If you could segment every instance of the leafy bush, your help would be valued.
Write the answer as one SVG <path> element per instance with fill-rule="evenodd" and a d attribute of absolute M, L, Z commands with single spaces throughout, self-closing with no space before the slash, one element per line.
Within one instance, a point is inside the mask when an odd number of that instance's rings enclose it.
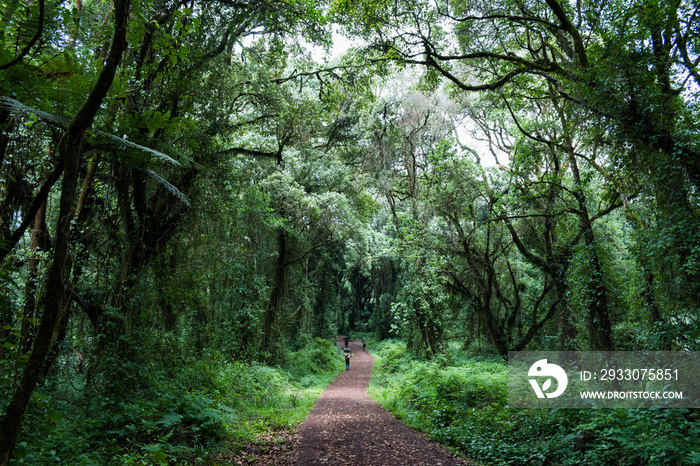
<path fill-rule="evenodd" d="M 686 410 L 614 409 L 609 410 L 539 409 L 510 409 L 507 404 L 507 366 L 501 359 L 456 355 L 453 359 L 459 362 L 457 366 L 442 367 L 435 363 L 419 360 L 406 351 L 403 342 L 382 342 L 370 389 L 370 395 L 411 427 L 424 431 L 436 440 L 486 464 L 515 465 L 559 464 L 563 465 L 586 464 L 634 465 L 639 464 L 700 464 L 700 426 L 698 413 Z"/>
<path fill-rule="evenodd" d="M 16 453 L 16 461 L 34 464 L 53 464 L 57 462 L 79 465 L 106 464 L 157 464 L 217 462 L 229 452 L 267 431 L 292 428 L 305 418 L 323 389 L 343 368 L 337 347 L 325 340 L 317 339 L 309 342 L 306 347 L 288 357 L 289 367 L 277 368 L 228 360 L 220 352 L 204 351 L 200 357 L 184 360 L 179 368 L 152 363 L 141 366 L 138 373 L 130 375 L 130 379 L 139 381 L 138 388 L 124 389 L 124 385 L 119 384 L 120 395 L 108 395 L 93 388 L 82 392 L 74 389 L 72 393 L 63 390 L 66 400 L 61 402 L 37 392 Z M 120 371 L 129 370 L 129 366 L 121 364 Z"/>
<path fill-rule="evenodd" d="M 295 379 L 309 381 L 309 376 L 314 376 L 325 373 L 337 371 L 342 368 L 341 354 L 338 350 L 338 346 L 327 340 L 316 338 L 308 343 L 305 347 L 295 352 L 289 354 L 285 368 Z"/>

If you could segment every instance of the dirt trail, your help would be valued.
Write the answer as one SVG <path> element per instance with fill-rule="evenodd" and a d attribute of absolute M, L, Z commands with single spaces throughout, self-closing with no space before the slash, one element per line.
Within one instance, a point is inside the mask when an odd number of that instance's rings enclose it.
<path fill-rule="evenodd" d="M 369 398 L 367 391 L 374 358 L 367 352 L 363 352 L 360 343 L 349 342 L 353 355 L 349 370 L 338 376 L 323 393 L 300 429 L 301 440 L 290 456 L 293 464 L 302 466 L 327 465 L 397 466 L 404 465 L 467 465 L 472 463 L 448 453 L 442 448 L 432 443 L 424 436 L 404 426 L 389 413 Z"/>

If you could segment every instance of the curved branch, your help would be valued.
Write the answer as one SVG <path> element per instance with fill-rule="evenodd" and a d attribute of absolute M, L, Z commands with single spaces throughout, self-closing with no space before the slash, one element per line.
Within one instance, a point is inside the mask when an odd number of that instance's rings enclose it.
<path fill-rule="evenodd" d="M 512 215 L 508 215 L 497 217 L 492 218 L 487 221 L 494 222 L 509 221 L 513 219 L 545 218 L 554 218 L 559 217 L 567 213 L 577 213 L 577 211 L 573 209 L 564 209 L 554 213 L 540 213 Z"/>
<path fill-rule="evenodd" d="M 34 219 L 40 207 L 46 200 L 50 191 L 53 186 L 63 173 L 64 163 L 62 157 L 51 174 L 42 185 L 38 193 L 32 202 L 24 217 L 23 221 L 10 237 L 0 243 L 0 262 L 12 251 L 24 234 L 31 223 Z"/>
<path fill-rule="evenodd" d="M 560 27 L 546 20 L 540 18 L 524 16 L 498 14 L 482 16 L 474 16 L 456 17 L 450 14 L 440 12 L 440 15 L 457 22 L 481 21 L 504 20 L 519 23 L 539 23 L 554 29 L 561 29 Z"/>
<path fill-rule="evenodd" d="M 259 157 L 264 157 L 277 158 L 278 152 L 264 151 L 239 147 L 237 148 L 231 148 L 219 151 L 215 153 L 218 156 L 232 154 L 239 154 L 252 156 Z"/>
<path fill-rule="evenodd" d="M 519 68 L 512 70 L 491 83 L 476 85 L 468 85 L 441 66 L 433 59 L 432 55 L 428 55 L 427 60 L 405 60 L 405 63 L 425 65 L 435 68 L 438 72 L 451 81 L 461 89 L 467 91 L 479 91 L 499 89 L 512 80 L 515 76 L 529 72 L 525 69 Z"/>
<path fill-rule="evenodd" d="M 574 47 L 580 63 L 584 68 L 588 68 L 590 64 L 586 52 L 584 42 L 577 29 L 571 22 L 560 4 L 555 0 L 545 0 L 547 4 L 555 15 L 561 24 L 561 29 L 569 33 L 574 43 Z"/>
<path fill-rule="evenodd" d="M 534 61 L 525 59 L 514 54 L 502 54 L 490 52 L 482 52 L 459 55 L 442 55 L 434 52 L 430 52 L 431 56 L 441 61 L 464 60 L 473 59 L 488 58 L 520 65 L 530 70 L 537 71 L 560 73 L 568 76 L 571 74 L 556 63 L 549 61 Z"/>
<path fill-rule="evenodd" d="M 528 138 L 534 141 L 542 143 L 552 148 L 553 143 L 552 141 L 533 135 L 525 130 L 521 125 L 511 106 L 507 99 L 503 94 L 501 96 L 512 118 L 520 132 Z"/>
<path fill-rule="evenodd" d="M 343 78 L 335 71 L 337 70 L 348 71 L 346 70 L 361 69 L 366 68 L 367 65 L 354 65 L 352 66 L 336 66 L 328 68 L 320 68 L 316 70 L 305 72 L 299 72 L 295 69 L 289 76 L 281 78 L 270 78 L 269 81 L 276 84 L 282 84 L 288 81 L 301 77 L 315 76 L 321 81 L 321 74 L 324 73 L 328 74 L 339 80 Z M 371 63 L 379 61 L 380 62 L 385 60 L 375 60 Z"/>

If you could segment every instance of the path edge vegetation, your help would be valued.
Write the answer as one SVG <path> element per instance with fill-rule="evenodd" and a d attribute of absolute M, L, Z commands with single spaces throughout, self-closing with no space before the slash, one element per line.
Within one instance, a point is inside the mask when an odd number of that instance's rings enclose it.
<path fill-rule="evenodd" d="M 134 400 L 106 399 L 94 404 L 87 413 L 78 416 L 68 401 L 45 406 L 46 396 L 40 389 L 21 440 L 14 452 L 17 463 L 36 464 L 60 463 L 76 465 L 127 464 L 167 465 L 172 464 L 223 464 L 237 460 L 254 461 L 254 456 L 248 456 L 249 447 L 264 437 L 286 437 L 296 431 L 325 389 L 344 369 L 338 345 L 327 340 L 316 339 L 291 354 L 289 361 L 276 367 L 234 361 L 217 352 L 210 351 L 177 367 L 168 370 L 150 368 L 147 378 L 153 388 L 144 389 Z M 69 435 L 71 442 L 63 441 Z"/>
<path fill-rule="evenodd" d="M 463 351 L 453 346 L 440 360 L 429 361 L 413 354 L 402 340 L 386 340 L 375 346 L 375 364 L 370 385 L 370 396 L 408 426 L 425 433 L 432 439 L 480 463 L 497 465 L 516 464 L 538 465 L 615 464 L 621 465 L 652 464 L 700 464 L 700 414 L 694 409 L 512 409 L 507 406 L 507 363 L 500 356 Z"/>

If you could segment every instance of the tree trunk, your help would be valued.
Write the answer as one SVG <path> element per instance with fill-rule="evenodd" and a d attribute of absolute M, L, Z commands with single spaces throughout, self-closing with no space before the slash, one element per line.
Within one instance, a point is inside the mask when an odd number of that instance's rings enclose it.
<path fill-rule="evenodd" d="M 562 127 L 565 145 L 563 149 L 567 155 L 574 183 L 573 194 L 576 200 L 578 208 L 576 212 L 579 218 L 581 231 L 585 247 L 585 255 L 590 263 L 591 274 L 587 289 L 591 299 L 586 318 L 590 341 L 593 350 L 602 351 L 614 351 L 614 342 L 609 307 L 609 293 L 605 285 L 603 272 L 596 246 L 595 234 L 587 204 L 587 200 L 584 192 L 574 148 L 574 144 L 569 129 L 570 123 L 560 105 L 553 98 L 552 102 L 558 114 Z"/>
<path fill-rule="evenodd" d="M 95 117 L 114 79 L 120 61 L 127 44 L 126 40 L 129 0 L 115 0 L 115 27 L 113 40 L 107 60 L 89 96 L 71 123 L 60 147 L 61 154 L 64 164 L 64 171 L 56 230 L 53 259 L 48 273 L 46 293 L 42 304 L 44 309 L 40 319 L 32 351 L 22 374 L 20 384 L 12 396 L 0 424 L 0 465 L 8 465 L 29 400 L 38 382 L 50 351 L 56 329 L 60 321 L 69 297 L 66 289 L 65 268 L 69 255 L 71 224 L 74 214 L 74 208 L 84 134 L 91 127 Z"/>
<path fill-rule="evenodd" d="M 614 341 L 612 331 L 612 325 L 610 317 L 608 292 L 605 286 L 602 268 L 596 248 L 595 236 L 582 187 L 576 158 L 573 152 L 573 147 L 570 146 L 569 160 L 575 184 L 574 194 L 578 203 L 578 211 L 587 256 L 592 269 L 588 289 L 591 299 L 586 320 L 589 332 L 589 338 L 593 349 L 599 351 L 614 351 Z"/>
<path fill-rule="evenodd" d="M 284 230 L 280 228 L 278 238 L 278 255 L 270 298 L 269 304 L 264 315 L 262 344 L 261 349 L 261 359 L 269 361 L 273 354 L 273 346 L 278 337 L 278 332 L 276 328 L 276 322 L 280 311 L 282 299 L 286 282 L 287 268 L 287 238 Z"/>
<path fill-rule="evenodd" d="M 37 253 L 39 250 L 44 251 L 48 250 L 46 238 L 47 233 L 46 228 L 46 203 L 44 202 L 35 216 L 30 248 L 32 253 L 28 263 L 28 277 L 26 281 L 25 288 L 24 318 L 22 322 L 20 342 L 20 346 L 22 353 L 26 354 L 30 351 L 31 331 L 31 319 L 35 317 L 36 313 L 36 300 L 38 273 L 38 269 L 40 260 Z"/>

